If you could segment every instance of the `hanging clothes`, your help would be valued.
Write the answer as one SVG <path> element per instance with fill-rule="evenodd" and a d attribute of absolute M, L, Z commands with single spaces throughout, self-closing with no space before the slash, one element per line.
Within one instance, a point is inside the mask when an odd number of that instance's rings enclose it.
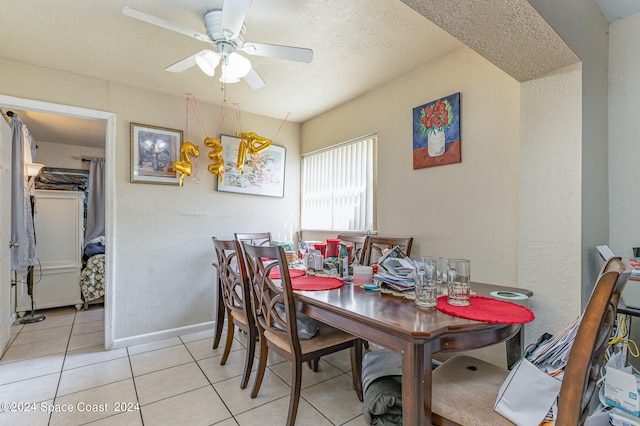
<path fill-rule="evenodd" d="M 14 114 L 11 119 L 12 144 L 11 209 L 11 240 L 13 244 L 11 248 L 11 270 L 17 270 L 37 263 L 32 205 L 30 192 L 34 192 L 32 185 L 33 180 L 26 175 L 25 163 L 34 161 L 36 146 L 35 142 L 20 119 Z"/>
<path fill-rule="evenodd" d="M 85 239 L 85 246 L 90 243 L 101 242 L 104 246 L 105 224 L 105 193 L 104 182 L 105 178 L 104 171 L 104 158 L 91 158 L 87 190 L 88 194 L 87 203 L 87 221 Z"/>

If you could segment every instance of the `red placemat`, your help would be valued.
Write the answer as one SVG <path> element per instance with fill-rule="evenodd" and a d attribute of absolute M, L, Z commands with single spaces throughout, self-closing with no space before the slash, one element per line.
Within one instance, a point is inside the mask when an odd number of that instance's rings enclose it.
<path fill-rule="evenodd" d="M 291 279 L 305 276 L 306 275 L 306 271 L 298 269 L 293 269 L 289 268 L 289 274 Z M 281 275 L 280 270 L 279 268 L 275 268 L 270 271 L 269 276 L 272 279 L 281 279 Z"/>
<path fill-rule="evenodd" d="M 450 315 L 463 318 L 491 323 L 516 324 L 526 323 L 532 321 L 535 317 L 532 311 L 520 305 L 513 303 L 480 296 L 471 296 L 469 306 L 455 306 L 447 304 L 447 296 L 442 296 L 438 298 L 436 308 L 440 311 Z"/>
<path fill-rule="evenodd" d="M 339 288 L 344 286 L 344 282 L 338 278 L 321 276 L 305 276 L 297 278 L 291 280 L 293 290 L 327 290 Z"/>

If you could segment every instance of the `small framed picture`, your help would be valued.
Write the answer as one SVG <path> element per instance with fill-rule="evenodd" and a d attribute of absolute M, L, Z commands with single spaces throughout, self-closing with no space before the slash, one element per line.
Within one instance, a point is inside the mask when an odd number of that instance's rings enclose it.
<path fill-rule="evenodd" d="M 173 162 L 179 158 L 179 152 L 182 142 L 183 134 L 181 130 L 172 129 L 136 123 L 130 123 L 131 152 L 131 183 L 147 183 L 156 184 L 179 185 L 179 174 L 173 167 Z"/>
<path fill-rule="evenodd" d="M 238 193 L 242 194 L 280 197 L 284 197 L 284 188 L 286 147 L 271 145 L 268 149 L 256 154 L 246 153 L 242 170 L 238 171 L 238 155 L 240 148 L 241 138 L 227 135 L 221 135 L 221 142 L 223 149 L 223 156 L 225 165 L 222 180 L 217 186 L 217 191 Z"/>

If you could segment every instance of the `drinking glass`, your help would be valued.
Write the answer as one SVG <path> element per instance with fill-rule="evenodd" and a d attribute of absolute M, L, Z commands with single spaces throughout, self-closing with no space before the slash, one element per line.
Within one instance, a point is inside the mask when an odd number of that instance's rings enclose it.
<path fill-rule="evenodd" d="M 468 306 L 470 303 L 470 260 L 466 259 L 450 258 L 447 262 L 448 290 L 448 304 L 456 306 Z"/>
<path fill-rule="evenodd" d="M 437 262 L 434 258 L 422 257 L 421 260 L 414 260 L 414 267 L 415 302 L 417 306 L 423 308 L 434 307 L 437 303 Z"/>
<path fill-rule="evenodd" d="M 447 288 L 448 284 L 447 279 L 447 272 L 445 261 L 443 257 L 437 256 L 423 256 L 423 260 L 426 259 L 435 259 L 437 266 L 437 286 L 438 296 L 447 295 Z"/>

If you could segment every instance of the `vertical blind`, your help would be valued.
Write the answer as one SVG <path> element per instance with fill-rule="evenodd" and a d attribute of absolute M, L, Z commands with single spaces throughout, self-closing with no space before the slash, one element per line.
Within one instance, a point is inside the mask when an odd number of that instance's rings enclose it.
<path fill-rule="evenodd" d="M 368 136 L 329 148 L 302 156 L 301 211 L 301 223 L 302 229 L 312 230 L 353 231 L 373 230 L 373 180 L 376 136 Z"/>

